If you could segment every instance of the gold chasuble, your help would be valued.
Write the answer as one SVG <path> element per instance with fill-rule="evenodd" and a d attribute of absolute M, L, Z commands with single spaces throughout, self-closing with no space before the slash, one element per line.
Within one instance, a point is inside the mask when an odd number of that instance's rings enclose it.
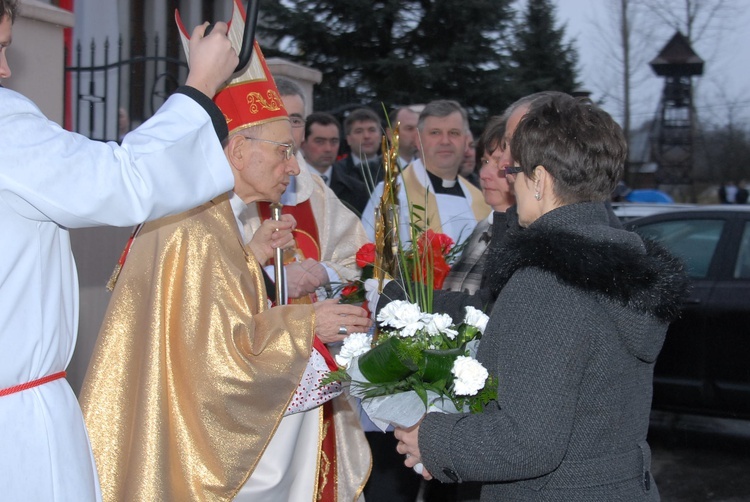
<path fill-rule="evenodd" d="M 327 402 L 317 410 L 321 414 L 318 461 L 318 478 L 316 486 L 315 500 L 323 502 L 342 502 L 359 500 L 371 470 L 371 459 L 369 449 L 356 413 L 345 395 L 341 395 Z M 295 204 L 282 206 L 282 214 L 291 214 L 298 223 L 294 231 L 295 247 L 285 252 L 284 263 L 310 258 L 321 262 L 321 245 L 318 226 L 310 199 Z M 332 371 L 336 370 L 337 366 L 326 345 L 316 337 L 313 346 L 323 355 Z M 269 202 L 256 202 L 261 222 L 272 217 Z M 309 304 L 315 301 L 311 294 L 301 298 L 289 299 L 290 304 Z"/>
<path fill-rule="evenodd" d="M 312 350 L 314 318 L 313 306 L 281 306 L 269 309 L 262 273 L 253 255 L 244 247 L 227 194 L 183 214 L 147 223 L 132 246 L 111 299 L 83 387 L 80 400 L 95 457 L 104 501 L 231 501 L 250 475 L 275 431 L 301 379 Z"/>
<path fill-rule="evenodd" d="M 410 204 L 425 207 L 425 217 L 428 223 L 427 228 L 432 229 L 434 232 L 443 233 L 442 226 L 435 194 L 424 185 L 422 183 L 417 176 L 414 168 L 410 165 L 403 169 L 401 176 L 404 188 L 408 197 Z M 488 216 L 492 209 L 485 202 L 482 192 L 464 178 L 458 175 L 458 181 L 463 189 L 469 192 L 472 201 L 471 208 L 476 221 L 480 221 Z"/>

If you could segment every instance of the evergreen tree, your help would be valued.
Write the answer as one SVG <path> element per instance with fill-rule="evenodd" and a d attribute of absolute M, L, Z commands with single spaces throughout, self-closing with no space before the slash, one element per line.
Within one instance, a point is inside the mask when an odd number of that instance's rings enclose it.
<path fill-rule="evenodd" d="M 338 102 L 368 103 L 378 108 L 381 102 L 389 107 L 401 104 L 424 103 L 436 98 L 455 99 L 467 107 L 472 117 L 483 122 L 487 115 L 500 113 L 511 97 L 508 87 L 508 41 L 512 20 L 511 0 L 340 0 L 273 0 L 264 5 L 263 14 L 258 30 L 268 46 L 278 47 L 277 51 L 263 49 L 270 55 L 277 55 L 323 71 L 323 81 L 316 89 L 316 109 L 330 109 L 335 106 L 331 96 L 338 96 Z"/>
<path fill-rule="evenodd" d="M 515 45 L 511 51 L 513 86 L 516 98 L 539 91 L 551 90 L 572 93 L 578 86 L 577 53 L 572 43 L 564 42 L 565 27 L 556 28 L 555 7 L 550 0 L 529 0 L 521 22 L 516 28 Z"/>

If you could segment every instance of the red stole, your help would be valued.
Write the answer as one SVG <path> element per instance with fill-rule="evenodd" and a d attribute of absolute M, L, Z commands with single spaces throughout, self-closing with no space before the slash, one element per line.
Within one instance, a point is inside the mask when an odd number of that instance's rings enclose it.
<path fill-rule="evenodd" d="M 284 261 L 286 264 L 298 259 L 310 258 L 320 261 L 320 254 L 319 235 L 317 225 L 314 218 L 309 200 L 294 206 L 282 206 L 282 214 L 291 214 L 297 222 L 297 228 L 293 231 L 296 247 L 294 254 L 285 251 Z M 270 203 L 266 202 L 257 202 L 257 206 L 261 221 L 265 221 L 271 217 Z M 298 298 L 292 303 L 299 303 Z"/>
<path fill-rule="evenodd" d="M 332 404 L 328 400 L 323 406 L 323 418 L 317 487 L 317 500 L 328 502 L 336 502 L 336 445 Z M 297 227 L 293 232 L 295 240 L 295 250 L 291 253 L 285 251 L 284 264 L 289 263 L 297 259 L 311 258 L 320 261 L 321 256 L 318 229 L 309 199 L 299 204 L 292 206 L 286 205 L 282 206 L 282 214 L 291 214 L 297 222 Z M 324 343 L 316 336 L 313 346 L 324 358 L 329 368 L 333 371 L 337 370 L 337 365 Z M 271 218 L 270 202 L 258 202 L 257 207 L 262 222 Z M 288 300 L 290 304 L 309 304 L 313 302 L 312 297 Z"/>

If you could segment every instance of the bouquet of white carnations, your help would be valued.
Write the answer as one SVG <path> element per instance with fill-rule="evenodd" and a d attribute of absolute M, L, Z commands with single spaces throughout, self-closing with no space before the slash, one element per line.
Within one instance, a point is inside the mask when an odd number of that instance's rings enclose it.
<path fill-rule="evenodd" d="M 461 412 L 481 412 L 487 403 L 497 398 L 497 382 L 475 358 L 477 346 L 488 321 L 487 315 L 472 307 L 466 307 L 466 315 L 462 323 L 454 325 L 450 315 L 425 313 L 415 304 L 397 299 L 385 306 L 377 315 L 381 331 L 373 344 L 373 337 L 364 333 L 354 333 L 346 339 L 336 359 L 341 369 L 328 375 L 324 382 L 336 381 L 348 382 L 350 394 L 361 399 L 363 409 L 376 426 L 385 431 L 389 425 L 408 427 L 417 423 L 426 411 Z"/>

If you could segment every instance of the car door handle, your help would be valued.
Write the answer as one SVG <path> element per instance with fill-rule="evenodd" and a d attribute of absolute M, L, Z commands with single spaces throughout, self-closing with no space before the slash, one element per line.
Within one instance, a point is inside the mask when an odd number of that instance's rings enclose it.
<path fill-rule="evenodd" d="M 690 298 L 683 303 L 686 305 L 697 305 L 701 303 L 701 299 L 699 298 Z"/>

